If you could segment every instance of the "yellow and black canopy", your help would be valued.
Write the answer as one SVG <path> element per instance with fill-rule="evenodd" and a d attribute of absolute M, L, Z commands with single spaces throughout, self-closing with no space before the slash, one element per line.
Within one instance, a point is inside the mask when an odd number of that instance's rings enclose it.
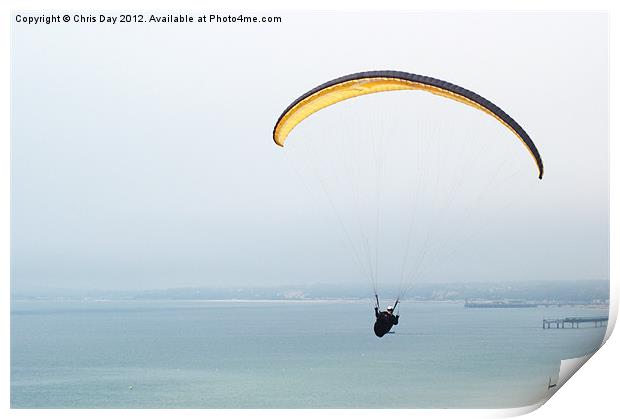
<path fill-rule="evenodd" d="M 541 180 L 544 172 L 542 159 L 534 143 L 522 127 L 512 118 L 500 108 L 488 100 L 474 92 L 448 82 L 429 77 L 398 71 L 370 71 L 347 75 L 327 82 L 307 92 L 297 99 L 286 108 L 279 118 L 273 130 L 273 139 L 279 146 L 283 146 L 286 139 L 295 126 L 312 114 L 335 103 L 358 96 L 388 91 L 403 90 L 421 90 L 461 102 L 480 110 L 492 116 L 508 128 L 521 140 L 536 162 L 539 177 Z"/>

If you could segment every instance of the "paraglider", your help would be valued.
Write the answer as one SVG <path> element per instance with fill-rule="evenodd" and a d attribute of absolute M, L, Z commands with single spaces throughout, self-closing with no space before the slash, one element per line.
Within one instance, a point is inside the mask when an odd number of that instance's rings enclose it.
<path fill-rule="evenodd" d="M 282 112 L 273 129 L 273 140 L 279 146 L 284 147 L 287 138 L 297 125 L 313 114 L 340 102 L 357 97 L 384 92 L 395 91 L 417 90 L 431 93 L 469 106 L 488 114 L 511 131 L 520 141 L 533 159 L 536 166 L 538 178 L 542 179 L 544 172 L 543 162 L 540 153 L 528 134 L 515 120 L 495 104 L 476 93 L 451 83 L 430 77 L 399 71 L 368 71 L 343 76 L 322 84 L 308 91 L 296 99 Z M 374 331 L 379 338 L 388 333 L 392 327 L 398 323 L 399 316 L 393 314 L 393 310 L 380 311 L 378 298 L 376 298 Z M 376 288 L 378 253 L 374 260 L 369 246 L 370 240 L 361 227 L 362 235 L 360 247 L 368 254 L 370 259 L 366 267 L 373 284 L 375 296 L 377 292 Z M 420 264 L 428 252 L 424 248 L 422 257 L 414 262 Z M 403 295 L 398 295 L 395 306 Z M 377 180 L 377 191 L 380 184 Z"/>
<path fill-rule="evenodd" d="M 399 314 L 394 315 L 394 310 L 399 303 L 398 299 L 393 306 L 388 306 L 385 311 L 381 311 L 379 302 L 378 295 L 375 295 L 376 303 L 374 308 L 375 316 L 375 323 L 373 327 L 375 335 L 380 338 L 386 334 L 390 333 L 391 328 L 399 323 Z"/>

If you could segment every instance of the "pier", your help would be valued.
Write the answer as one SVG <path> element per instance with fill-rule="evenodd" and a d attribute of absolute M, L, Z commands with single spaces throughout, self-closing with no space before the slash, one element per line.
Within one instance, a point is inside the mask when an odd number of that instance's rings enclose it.
<path fill-rule="evenodd" d="M 600 316 L 596 317 L 571 317 L 561 318 L 547 319 L 543 319 L 543 329 L 550 329 L 554 324 L 556 329 L 562 328 L 563 329 L 568 325 L 570 325 L 570 328 L 579 328 L 579 325 L 583 323 L 590 323 L 594 324 L 594 327 L 599 327 L 606 326 L 608 321 L 608 316 Z"/>

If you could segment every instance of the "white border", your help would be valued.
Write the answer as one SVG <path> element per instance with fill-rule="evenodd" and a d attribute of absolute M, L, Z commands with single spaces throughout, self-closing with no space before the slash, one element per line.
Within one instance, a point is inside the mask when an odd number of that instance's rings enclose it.
<path fill-rule="evenodd" d="M 130 417 L 166 417 L 170 416 L 201 417 L 205 415 L 227 418 L 239 415 L 266 416 L 278 418 L 326 416 L 339 417 L 345 416 L 368 417 L 379 414 L 394 417 L 470 417 L 474 418 L 512 416 L 533 410 L 536 406 L 519 409 L 495 410 L 384 410 L 379 411 L 357 410 L 261 410 L 174 410 L 122 410 L 9 410 L 9 328 L 10 324 L 9 307 L 9 188 L 10 80 L 9 76 L 11 11 L 44 9 L 77 10 L 91 9 L 102 10 L 120 9 L 125 10 L 185 9 L 202 10 L 260 10 L 271 9 L 294 10 L 387 10 L 485 10 L 608 10 L 610 14 L 610 74 L 618 71 L 617 54 L 613 48 L 617 46 L 616 15 L 618 10 L 617 1 L 527 0 L 485 1 L 481 0 L 405 1 L 351 1 L 317 0 L 304 4 L 283 0 L 263 0 L 260 6 L 250 0 L 206 1 L 178 0 L 173 2 L 157 0 L 145 1 L 111 0 L 86 3 L 74 0 L 45 1 L 41 0 L 25 1 L 8 0 L 2 3 L 3 14 L 0 24 L 2 36 L 2 64 L 0 68 L 2 96 L 0 127 L 2 134 L 0 153 L 0 269 L 4 292 L 0 293 L 2 312 L 0 319 L 0 335 L 3 340 L 0 388 L 2 400 L 1 409 L 11 417 L 43 416 L 48 417 L 106 417 L 117 414 Z M 612 392 L 617 386 L 616 379 L 619 368 L 620 344 L 617 337 L 613 337 L 588 363 L 588 367 L 577 373 L 577 378 L 569 381 L 543 408 L 531 415 L 535 417 L 581 417 L 613 418 L 617 413 L 616 395 Z M 610 186 L 611 214 L 618 213 L 619 205 L 618 171 L 612 163 L 618 161 L 618 147 L 610 142 Z M 610 324 L 606 339 L 610 334 L 618 314 L 618 260 L 611 259 L 611 287 Z M 618 87 L 610 78 L 610 139 L 616 138 L 617 124 L 612 118 L 617 107 Z M 611 216 L 611 255 L 618 255 L 618 228 L 617 217 Z"/>

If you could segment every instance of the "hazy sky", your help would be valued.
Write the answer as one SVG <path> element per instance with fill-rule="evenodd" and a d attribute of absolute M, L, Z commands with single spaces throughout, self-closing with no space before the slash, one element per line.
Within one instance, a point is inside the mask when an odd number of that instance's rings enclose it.
<path fill-rule="evenodd" d="M 523 124 L 542 152 L 547 174 L 535 182 L 522 185 L 523 196 L 509 208 L 502 229 L 479 235 L 466 249 L 477 248 L 477 258 L 459 251 L 448 269 L 440 259 L 423 280 L 609 279 L 608 117 L 608 31 L 605 13 L 425 13 L 272 13 L 284 17 L 280 24 L 142 24 L 126 25 L 80 24 L 30 25 L 14 23 L 12 74 L 12 275 L 13 289 L 64 288 L 151 288 L 197 286 L 255 286 L 337 281 L 364 286 L 327 203 L 304 191 L 290 160 L 270 139 L 278 115 L 295 97 L 323 82 L 348 73 L 374 69 L 402 70 L 448 80 L 487 96 Z M 333 132 L 348 110 L 342 108 L 299 125 L 300 133 L 324 138 L 320 130 Z M 432 127 L 441 122 L 441 105 L 430 101 L 414 103 Z M 493 120 L 482 114 L 481 119 L 466 129 L 473 138 L 494 135 Z M 471 115 L 447 108 L 452 133 Z M 481 213 L 471 220 L 474 231 L 490 221 Z M 420 127 L 402 114 L 396 128 Z M 393 215 L 391 228 L 399 228 L 406 220 Z"/>

